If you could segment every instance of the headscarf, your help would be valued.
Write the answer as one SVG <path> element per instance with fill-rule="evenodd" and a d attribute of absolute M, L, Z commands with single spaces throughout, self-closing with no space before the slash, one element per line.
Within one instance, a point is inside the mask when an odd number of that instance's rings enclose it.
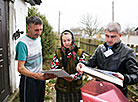
<path fill-rule="evenodd" d="M 66 67 L 67 63 L 68 60 L 69 62 L 72 57 L 73 57 L 76 65 L 78 62 L 77 54 L 78 48 L 76 45 L 76 44 L 72 31 L 68 30 L 64 30 L 61 34 L 60 38 L 61 40 L 61 50 L 63 62 L 64 67 Z M 65 46 L 63 46 L 62 37 L 64 33 L 70 33 L 72 36 L 72 42 L 69 48 L 65 48 Z"/>

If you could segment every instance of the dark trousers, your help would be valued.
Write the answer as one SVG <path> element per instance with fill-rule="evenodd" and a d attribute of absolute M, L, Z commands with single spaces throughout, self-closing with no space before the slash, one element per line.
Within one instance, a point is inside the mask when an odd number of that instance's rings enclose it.
<path fill-rule="evenodd" d="M 45 81 L 38 80 L 24 76 L 25 75 L 21 75 L 20 82 L 19 90 L 20 94 L 20 102 L 44 102 L 45 88 Z"/>

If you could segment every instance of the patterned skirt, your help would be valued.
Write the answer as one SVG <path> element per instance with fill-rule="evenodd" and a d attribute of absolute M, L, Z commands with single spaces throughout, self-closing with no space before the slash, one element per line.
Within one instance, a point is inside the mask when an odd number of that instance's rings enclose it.
<path fill-rule="evenodd" d="M 71 92 L 66 94 L 62 93 L 61 93 L 57 91 L 56 94 L 56 102 L 80 102 L 81 98 L 82 100 L 81 92 L 80 91 L 76 93 Z"/>

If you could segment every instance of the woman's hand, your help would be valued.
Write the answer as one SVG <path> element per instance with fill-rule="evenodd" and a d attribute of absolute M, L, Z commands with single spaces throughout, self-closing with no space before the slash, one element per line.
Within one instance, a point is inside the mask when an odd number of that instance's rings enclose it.
<path fill-rule="evenodd" d="M 68 77 L 64 77 L 64 79 L 70 82 L 73 81 L 73 78 Z"/>
<path fill-rule="evenodd" d="M 72 77 L 64 77 L 64 79 L 70 82 L 74 80 L 75 79 L 75 75 L 73 74 L 69 75 Z"/>
<path fill-rule="evenodd" d="M 81 71 L 81 68 L 86 65 L 82 64 L 84 63 L 78 63 L 76 69 L 77 71 L 83 73 L 83 71 Z"/>

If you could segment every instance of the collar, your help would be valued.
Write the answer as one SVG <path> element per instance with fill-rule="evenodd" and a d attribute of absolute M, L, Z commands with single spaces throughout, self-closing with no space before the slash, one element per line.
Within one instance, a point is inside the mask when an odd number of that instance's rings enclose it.
<path fill-rule="evenodd" d="M 110 46 L 105 42 L 104 46 L 106 47 L 106 50 L 110 49 L 114 50 L 119 48 L 121 47 L 119 47 L 121 43 L 121 39 L 118 43 L 116 43 L 112 46 Z"/>

